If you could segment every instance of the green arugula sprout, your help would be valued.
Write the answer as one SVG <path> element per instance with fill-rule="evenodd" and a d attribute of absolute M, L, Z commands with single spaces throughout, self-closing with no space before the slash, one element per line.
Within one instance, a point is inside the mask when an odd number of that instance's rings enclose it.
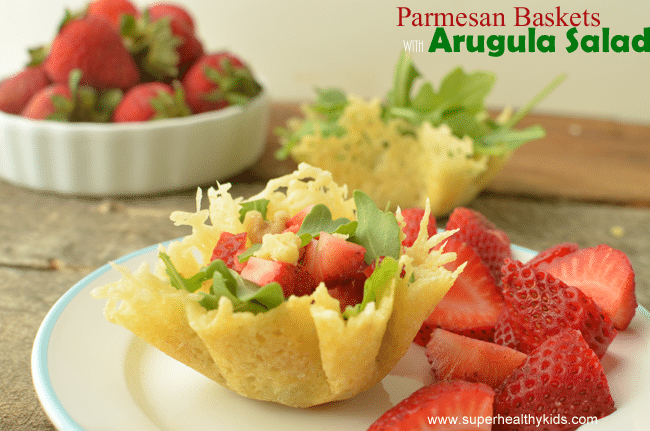
<path fill-rule="evenodd" d="M 565 79 L 565 75 L 558 76 L 545 87 L 529 102 L 503 124 L 498 124 L 486 114 L 485 100 L 496 82 L 496 75 L 490 72 L 482 71 L 467 73 L 460 67 L 453 69 L 442 80 L 437 92 L 431 82 L 425 81 L 414 95 L 414 85 L 417 79 L 422 77 L 409 54 L 403 50 L 395 67 L 393 84 L 382 107 L 384 122 L 394 118 L 404 119 L 411 126 L 401 132 L 407 134 L 414 134 L 416 128 L 426 121 L 436 127 L 444 124 L 449 126 L 453 134 L 459 138 L 467 136 L 473 140 L 475 154 L 482 154 L 500 156 L 512 151 L 525 143 L 545 136 L 545 130 L 538 124 L 521 130 L 514 130 L 515 125 L 557 87 Z M 337 122 L 348 103 L 345 93 L 341 89 L 331 88 L 329 89 L 316 89 L 317 95 L 316 101 L 307 108 L 312 115 L 305 119 L 298 130 L 290 131 L 282 128 L 276 129 L 276 133 L 283 139 L 282 147 L 276 152 L 276 157 L 281 160 L 289 157 L 292 148 L 299 143 L 302 138 L 318 132 L 324 137 L 333 135 L 338 137 L 345 136 L 346 129 Z"/>

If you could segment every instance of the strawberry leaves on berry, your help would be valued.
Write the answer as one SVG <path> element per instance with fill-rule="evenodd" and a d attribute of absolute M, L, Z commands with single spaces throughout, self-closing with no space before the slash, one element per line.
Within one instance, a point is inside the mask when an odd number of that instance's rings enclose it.
<path fill-rule="evenodd" d="M 139 18 L 131 15 L 122 15 L 120 25 L 120 32 L 125 45 L 136 61 L 143 73 L 142 81 L 153 80 L 163 80 L 167 78 L 175 78 L 179 75 L 178 65 L 179 61 L 178 46 L 182 44 L 181 38 L 175 36 L 171 30 L 170 17 L 164 17 L 153 21 L 146 10 Z"/>
<path fill-rule="evenodd" d="M 206 78 L 216 84 L 215 90 L 210 93 L 203 95 L 203 99 L 214 102 L 225 100 L 231 105 L 244 105 L 261 92 L 261 87 L 256 81 L 252 73 L 248 68 L 242 67 L 235 67 L 232 62 L 228 57 L 223 57 L 219 64 L 221 70 L 205 65 L 203 68 L 203 72 Z"/>
<path fill-rule="evenodd" d="M 54 110 L 46 119 L 50 120 L 68 122 L 109 122 L 113 111 L 122 99 L 123 94 L 120 89 L 110 89 L 98 91 L 92 87 L 80 84 L 82 73 L 79 69 L 73 69 L 69 75 L 68 87 L 71 97 L 69 98 L 59 94 L 54 94 L 51 99 Z"/>

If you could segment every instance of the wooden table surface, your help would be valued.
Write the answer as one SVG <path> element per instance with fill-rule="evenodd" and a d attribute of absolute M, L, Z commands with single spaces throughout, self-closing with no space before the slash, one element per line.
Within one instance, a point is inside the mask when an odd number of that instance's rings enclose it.
<path fill-rule="evenodd" d="M 0 430 L 54 430 L 34 392 L 30 369 L 30 356 L 36 331 L 46 314 L 59 297 L 83 277 L 108 262 L 136 250 L 189 233 L 169 222 L 169 214 L 176 209 L 191 211 L 195 205 L 195 189 L 177 193 L 115 199 L 107 198 L 95 199 L 61 196 L 28 190 L 0 181 Z M 471 204 L 506 231 L 513 243 L 539 250 L 560 242 L 573 241 L 585 247 L 606 243 L 627 253 L 636 271 L 637 295 L 640 304 L 650 309 L 650 144 L 650 125 L 634 125 L 598 120 L 546 115 L 531 115 L 524 124 L 542 124 L 548 131 L 547 137 L 520 148 L 492 185 Z M 232 179 L 234 194 L 248 196 L 259 190 L 267 179 L 292 170 L 291 162 L 275 163 L 270 156 L 277 142 L 270 134 L 268 152 L 256 166 Z M 272 126 L 280 124 L 299 111 L 294 103 L 275 103 L 272 115 Z"/>

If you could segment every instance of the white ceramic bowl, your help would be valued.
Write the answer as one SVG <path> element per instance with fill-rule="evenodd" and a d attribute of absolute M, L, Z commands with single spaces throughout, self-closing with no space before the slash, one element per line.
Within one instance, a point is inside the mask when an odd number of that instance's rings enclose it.
<path fill-rule="evenodd" d="M 137 195 L 185 189 L 225 179 L 242 171 L 256 162 L 263 153 L 266 141 L 270 105 L 268 92 L 264 90 L 245 107 L 233 106 L 217 111 L 184 117 L 140 123 L 64 123 L 53 121 L 36 121 L 0 112 L 0 178 L 17 185 L 37 190 L 81 196 L 104 196 Z"/>

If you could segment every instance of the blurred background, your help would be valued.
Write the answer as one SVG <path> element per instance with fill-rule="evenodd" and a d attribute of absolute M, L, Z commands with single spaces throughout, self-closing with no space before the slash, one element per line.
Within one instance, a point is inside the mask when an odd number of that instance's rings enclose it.
<path fill-rule="evenodd" d="M 408 6 L 413 12 L 490 13 L 503 12 L 506 18 L 506 27 L 446 27 L 449 38 L 456 34 L 525 34 L 525 27 L 514 27 L 514 7 L 523 3 L 504 0 L 439 2 L 413 0 L 408 2 L 359 0 L 355 1 L 331 0 L 327 2 L 241 0 L 234 2 L 207 0 L 176 0 L 193 12 L 206 49 L 213 50 L 228 48 L 244 57 L 258 72 L 267 78 L 272 98 L 277 101 L 312 100 L 314 86 L 336 86 L 363 97 L 383 97 L 391 84 L 392 69 L 405 40 L 423 40 L 426 48 L 433 37 L 434 27 L 398 26 L 398 6 Z M 483 69 L 497 72 L 498 81 L 488 100 L 489 107 L 521 106 L 548 82 L 560 73 L 566 73 L 568 78 L 563 85 L 539 106 L 536 112 L 596 118 L 640 124 L 650 124 L 650 87 L 647 80 L 650 64 L 648 53 L 567 53 L 566 27 L 537 28 L 537 34 L 552 34 L 557 36 L 556 53 L 506 53 L 500 57 L 491 57 L 486 53 L 414 53 L 416 66 L 435 83 L 454 66 L 461 65 L 468 70 Z M 0 76 L 11 75 L 23 66 L 27 59 L 26 48 L 50 41 L 66 7 L 76 9 L 85 5 L 85 0 L 34 0 L 21 2 L 1 0 L 0 31 Z M 615 2 L 599 0 L 595 1 L 564 1 L 561 7 L 562 12 L 599 13 L 601 27 L 579 27 L 578 35 L 601 34 L 602 27 L 609 27 L 611 34 L 635 35 L 643 32 L 643 28 L 650 25 L 650 2 Z M 555 11 L 555 4 L 537 2 L 536 6 L 525 5 L 533 12 L 547 13 Z M 149 3 L 141 0 L 134 3 L 142 7 Z"/>

